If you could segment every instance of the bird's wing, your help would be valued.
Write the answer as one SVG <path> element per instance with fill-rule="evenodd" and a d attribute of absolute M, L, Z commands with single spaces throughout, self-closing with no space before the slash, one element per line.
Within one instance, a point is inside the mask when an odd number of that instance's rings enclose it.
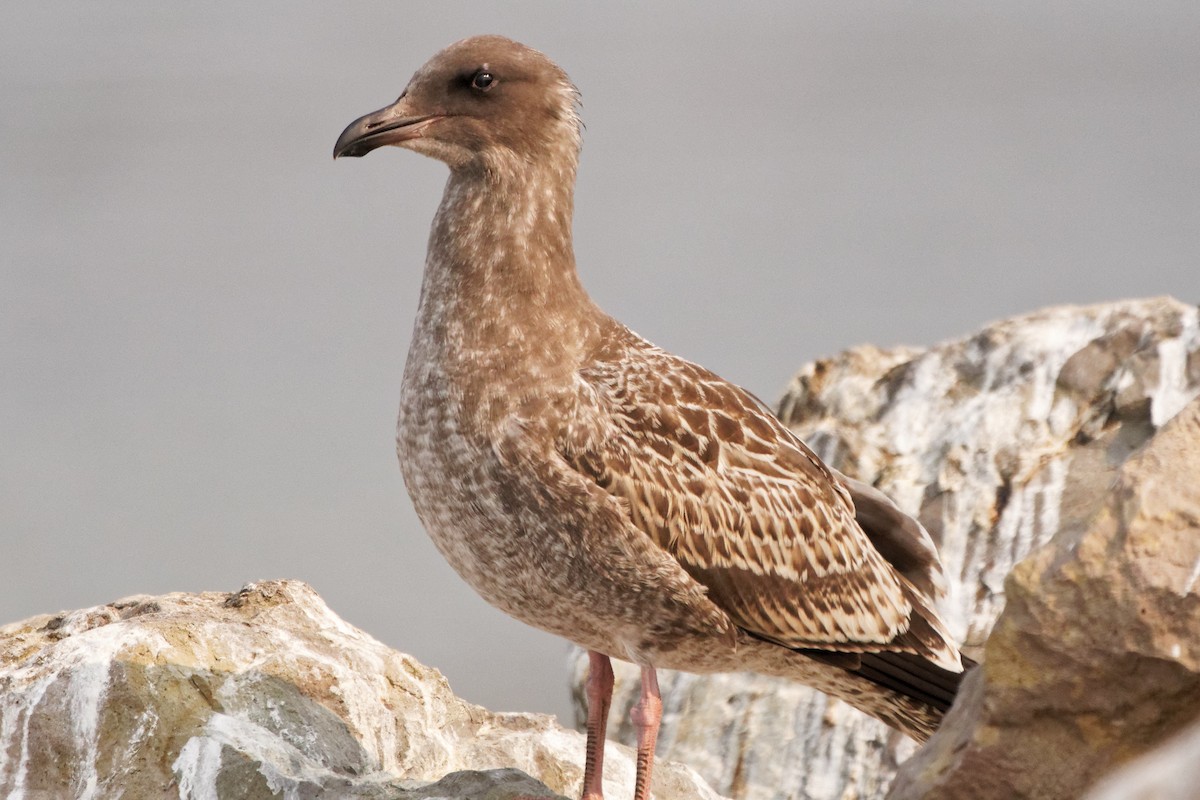
<path fill-rule="evenodd" d="M 584 443 L 565 437 L 560 448 L 572 466 L 624 503 L 632 523 L 671 554 L 737 624 L 748 632 L 789 647 L 854 652 L 891 649 L 916 653 L 956 666 L 957 654 L 923 618 L 931 612 L 919 591 L 889 564 L 856 521 L 850 491 L 802 442 L 744 391 L 704 369 L 648 345 L 635 357 L 596 361 L 579 375 L 608 421 L 602 434 Z"/>
<path fill-rule="evenodd" d="M 942 600 L 947 595 L 947 585 L 938 553 L 931 537 L 919 521 L 905 513 L 884 493 L 870 485 L 830 468 L 833 474 L 849 492 L 855 509 L 856 521 L 870 540 L 877 551 L 931 603 Z"/>

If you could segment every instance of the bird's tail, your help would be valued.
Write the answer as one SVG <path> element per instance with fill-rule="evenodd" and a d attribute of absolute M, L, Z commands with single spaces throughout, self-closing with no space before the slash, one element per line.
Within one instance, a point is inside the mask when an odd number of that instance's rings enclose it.
<path fill-rule="evenodd" d="M 944 714 L 949 709 L 968 670 L 977 664 L 964 656 L 962 660 L 964 669 L 960 671 L 949 670 L 919 655 L 895 651 L 885 652 L 861 653 L 859 667 L 849 670 L 877 685 L 925 704 Z"/>
<path fill-rule="evenodd" d="M 942 718 L 952 705 L 964 676 L 978 664 L 965 656 L 961 656 L 962 671 L 948 669 L 921 655 L 898 651 L 880 651 L 851 653 L 805 649 L 799 651 L 810 658 L 841 669 L 887 692 L 891 697 L 885 700 L 871 699 L 878 694 L 859 690 L 834 694 L 872 716 L 920 741 L 927 739 L 940 724 Z"/>

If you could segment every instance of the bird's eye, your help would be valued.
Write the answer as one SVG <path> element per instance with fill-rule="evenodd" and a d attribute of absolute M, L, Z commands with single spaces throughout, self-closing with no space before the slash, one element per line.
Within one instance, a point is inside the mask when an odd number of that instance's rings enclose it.
<path fill-rule="evenodd" d="M 471 87 L 481 91 L 488 91 L 495 83 L 495 78 L 489 70 L 481 69 L 475 72 L 471 80 Z"/>

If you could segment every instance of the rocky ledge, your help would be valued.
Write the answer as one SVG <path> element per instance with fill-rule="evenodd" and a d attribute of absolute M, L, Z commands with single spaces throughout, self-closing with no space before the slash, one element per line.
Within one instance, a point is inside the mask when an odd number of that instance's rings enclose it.
<path fill-rule="evenodd" d="M 186 800 L 337 798 L 367 799 L 577 797 L 582 781 L 584 738 L 543 715 L 494 713 L 455 697 L 441 673 L 385 646 L 336 616 L 308 585 L 293 580 L 254 583 L 237 592 L 132 597 L 100 607 L 27 620 L 0 628 L 0 797 L 18 800 L 61 798 L 182 798 Z M 718 798 L 689 769 L 664 762 L 654 788 L 659 798 Z M 606 789 L 615 797 L 632 796 L 632 755 L 622 747 L 613 751 Z"/>

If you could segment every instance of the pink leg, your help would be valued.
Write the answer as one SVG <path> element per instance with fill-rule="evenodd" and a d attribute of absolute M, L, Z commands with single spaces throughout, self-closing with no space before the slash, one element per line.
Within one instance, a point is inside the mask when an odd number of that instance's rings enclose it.
<path fill-rule="evenodd" d="M 637 765 L 634 800 L 649 800 L 651 777 L 655 746 L 662 714 L 662 703 L 655 668 L 643 666 L 642 671 L 642 683 L 639 703 L 633 708 L 631 716 L 637 731 Z"/>
<path fill-rule="evenodd" d="M 588 719 L 587 724 L 587 744 L 583 792 L 583 800 L 603 800 L 603 760 L 607 722 L 614 684 L 614 677 L 609 657 L 594 651 L 589 651 L 589 674 L 586 687 Z"/>

